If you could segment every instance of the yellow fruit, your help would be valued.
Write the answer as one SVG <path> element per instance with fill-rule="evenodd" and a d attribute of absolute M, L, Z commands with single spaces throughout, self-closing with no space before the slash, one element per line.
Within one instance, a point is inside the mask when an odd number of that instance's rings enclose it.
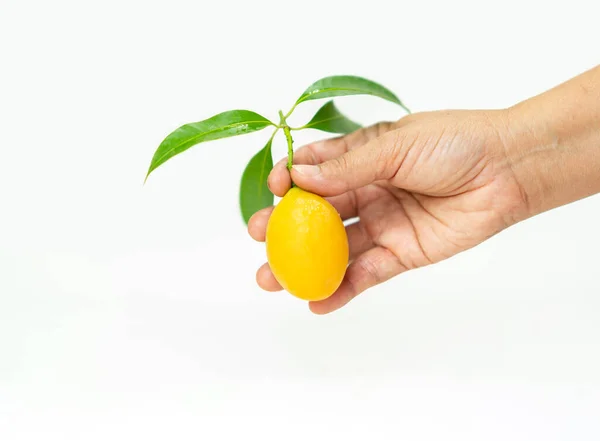
<path fill-rule="evenodd" d="M 332 295 L 339 286 L 344 276 L 349 258 L 348 242 L 345 228 L 339 214 L 333 206 L 322 197 L 294 186 L 286 194 L 274 209 L 268 223 L 266 233 L 266 246 L 267 258 L 274 276 L 286 291 L 303 300 L 322 300 Z"/>

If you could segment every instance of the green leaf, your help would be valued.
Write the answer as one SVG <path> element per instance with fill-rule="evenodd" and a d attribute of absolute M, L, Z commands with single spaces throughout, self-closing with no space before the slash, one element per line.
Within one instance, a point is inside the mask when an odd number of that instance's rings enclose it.
<path fill-rule="evenodd" d="M 240 135 L 260 130 L 270 125 L 274 125 L 271 121 L 254 112 L 246 110 L 233 110 L 220 113 L 208 119 L 199 122 L 183 125 L 168 135 L 162 142 L 157 149 L 152 159 L 151 164 L 147 173 L 146 179 L 151 172 L 171 158 L 197 144 L 202 142 Z"/>
<path fill-rule="evenodd" d="M 332 100 L 330 100 L 322 106 L 308 123 L 301 128 L 310 128 L 332 133 L 347 134 L 359 129 L 361 126 L 357 123 L 349 119 L 339 111 Z"/>
<path fill-rule="evenodd" d="M 307 88 L 301 96 L 297 99 L 296 106 L 304 101 L 331 97 L 353 95 L 373 95 L 397 104 L 404 108 L 408 113 L 409 111 L 395 94 L 383 86 L 370 80 L 356 76 L 341 75 L 343 76 L 331 76 L 320 79 Z"/>
<path fill-rule="evenodd" d="M 272 141 L 272 137 L 267 143 L 248 163 L 242 175 L 240 186 L 240 209 L 245 223 L 247 224 L 251 216 L 259 210 L 267 207 L 273 205 L 274 200 L 274 196 L 268 188 L 267 181 L 269 174 L 273 167 L 273 163 L 271 151 Z"/>

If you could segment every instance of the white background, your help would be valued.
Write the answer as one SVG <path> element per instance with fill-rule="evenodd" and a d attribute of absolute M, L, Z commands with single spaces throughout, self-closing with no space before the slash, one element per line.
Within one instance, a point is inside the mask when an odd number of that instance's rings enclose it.
<path fill-rule="evenodd" d="M 304 303 L 284 293 L 263 293 L 254 283 L 255 270 L 265 259 L 264 248 L 250 239 L 237 211 L 238 182 L 246 161 L 266 142 L 266 131 L 196 147 L 161 167 L 142 185 L 153 152 L 164 136 L 177 126 L 235 108 L 248 108 L 274 119 L 315 79 L 332 74 L 360 74 L 390 87 L 414 111 L 450 108 L 500 108 L 541 92 L 599 63 L 596 2 L 412 2 L 240 1 L 0 1 L 0 440 L 241 440 L 256 435 L 262 440 L 600 440 L 600 290 L 597 283 L 600 199 L 595 196 L 531 219 L 444 263 L 406 274 L 357 298 L 344 309 L 327 316 L 313 316 Z M 373 97 L 348 97 L 337 101 L 342 111 L 364 124 L 403 116 L 397 107 Z M 303 123 L 322 102 L 303 105 L 291 122 Z M 296 145 L 325 135 L 313 132 L 299 136 Z M 278 159 L 285 152 L 280 138 L 275 152 Z"/>

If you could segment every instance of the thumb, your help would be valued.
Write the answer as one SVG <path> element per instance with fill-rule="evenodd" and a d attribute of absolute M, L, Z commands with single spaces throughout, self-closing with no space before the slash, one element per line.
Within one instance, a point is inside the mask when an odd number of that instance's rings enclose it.
<path fill-rule="evenodd" d="M 304 189 L 325 196 L 335 196 L 364 186 L 379 180 L 391 179 L 396 173 L 401 163 L 401 138 L 397 130 L 393 130 L 335 158 L 316 165 L 292 165 L 291 176 L 294 183 Z"/>

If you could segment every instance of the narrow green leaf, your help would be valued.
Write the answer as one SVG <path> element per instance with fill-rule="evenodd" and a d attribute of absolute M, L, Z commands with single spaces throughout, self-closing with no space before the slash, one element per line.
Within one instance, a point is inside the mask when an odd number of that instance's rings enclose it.
<path fill-rule="evenodd" d="M 301 128 L 310 128 L 332 133 L 343 134 L 348 134 L 362 127 L 357 123 L 344 116 L 337 108 L 332 99 L 322 106 L 308 123 Z"/>
<path fill-rule="evenodd" d="M 271 151 L 272 138 L 267 143 L 248 163 L 242 175 L 240 186 L 240 209 L 245 223 L 247 224 L 251 216 L 259 210 L 267 207 L 273 205 L 274 200 L 274 196 L 268 188 L 267 181 L 269 174 L 273 167 L 273 163 Z"/>
<path fill-rule="evenodd" d="M 274 123 L 254 112 L 246 110 L 233 110 L 220 113 L 208 119 L 199 122 L 183 125 L 168 135 L 162 142 L 157 149 L 153 157 L 146 177 L 159 166 L 171 158 L 197 144 L 202 142 L 240 135 L 260 130 Z"/>
<path fill-rule="evenodd" d="M 408 113 L 409 111 L 395 94 L 383 86 L 370 80 L 356 76 L 341 75 L 343 76 L 331 76 L 320 79 L 307 88 L 301 96 L 297 99 L 296 105 L 308 100 L 350 95 L 373 95 L 397 104 L 404 108 Z"/>

